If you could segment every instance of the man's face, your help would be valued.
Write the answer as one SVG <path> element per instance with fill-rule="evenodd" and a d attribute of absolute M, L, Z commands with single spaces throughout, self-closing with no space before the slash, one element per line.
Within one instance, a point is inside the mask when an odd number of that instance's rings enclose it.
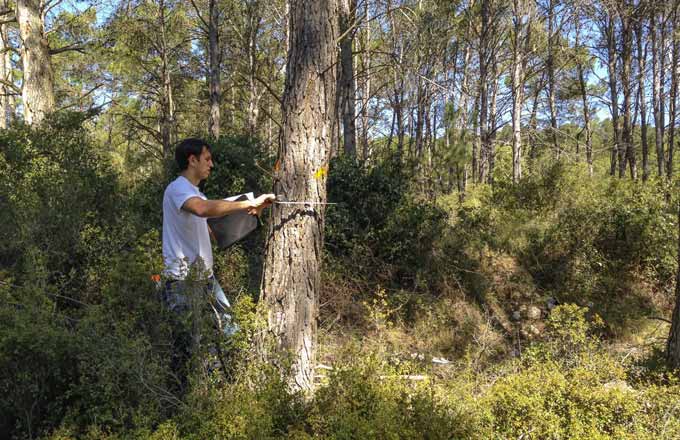
<path fill-rule="evenodd" d="M 190 162 L 196 168 L 197 173 L 201 180 L 207 179 L 214 165 L 213 166 L 212 156 L 209 150 L 204 146 L 199 157 L 193 156 L 190 157 Z"/>

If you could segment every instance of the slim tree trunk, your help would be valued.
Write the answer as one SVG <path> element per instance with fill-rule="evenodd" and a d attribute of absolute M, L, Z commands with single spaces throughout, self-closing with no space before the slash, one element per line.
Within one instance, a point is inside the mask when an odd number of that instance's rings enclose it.
<path fill-rule="evenodd" d="M 371 91 L 371 55 L 368 51 L 371 40 L 371 33 L 369 17 L 369 2 L 364 2 L 365 7 L 364 14 L 366 19 L 364 37 L 364 52 L 362 58 L 362 65 L 364 72 L 364 79 L 361 96 L 361 134 L 363 157 L 363 161 L 368 161 L 370 154 L 369 135 L 368 131 L 369 119 L 368 111 Z"/>
<path fill-rule="evenodd" d="M 642 19 L 639 20 L 635 28 L 637 36 L 638 68 L 638 92 L 640 112 L 641 145 L 642 153 L 643 181 L 648 180 L 650 174 L 649 165 L 649 151 L 647 136 L 647 109 L 645 88 L 644 84 L 645 80 L 646 58 L 647 54 L 647 46 L 643 47 L 643 40 L 644 34 L 643 30 Z"/>
<path fill-rule="evenodd" d="M 495 58 L 492 67 L 493 87 L 491 97 L 491 103 L 489 115 L 489 120 L 488 124 L 489 128 L 488 141 L 488 170 L 487 183 L 493 184 L 493 180 L 495 165 L 496 146 L 497 126 L 497 111 L 498 93 L 500 78 L 498 72 L 498 67 Z"/>
<path fill-rule="evenodd" d="M 619 155 L 619 177 L 625 176 L 626 164 L 628 163 L 630 170 L 631 179 L 637 179 L 637 165 L 632 133 L 632 117 L 631 113 L 632 101 L 631 73 L 632 61 L 632 48 L 633 32 L 631 22 L 628 9 L 622 11 L 621 22 L 622 44 L 622 61 L 621 80 L 623 91 L 623 141 L 624 145 L 622 149 L 626 156 Z"/>
<path fill-rule="evenodd" d="M 512 145 L 513 183 L 518 183 L 522 176 L 521 162 L 522 150 L 521 127 L 521 116 L 524 99 L 525 78 L 524 71 L 530 34 L 530 19 L 528 15 L 525 20 L 526 7 L 523 0 L 513 0 L 513 46 L 512 75 Z"/>
<path fill-rule="evenodd" d="M 11 71 L 12 69 L 10 61 L 10 47 L 7 30 L 7 24 L 0 24 L 0 79 L 6 82 L 11 82 Z M 0 128 L 4 129 L 8 127 L 10 119 L 11 109 L 11 102 L 9 94 L 13 92 L 11 90 L 7 85 L 0 83 Z M 3 10 L 8 10 L 8 0 L 3 0 L 1 3 Z"/>
<path fill-rule="evenodd" d="M 583 117 L 584 121 L 584 128 L 586 139 L 585 145 L 586 155 L 586 160 L 588 167 L 589 176 L 593 177 L 592 132 L 590 118 L 590 110 L 588 101 L 587 86 L 585 78 L 585 68 L 582 62 L 578 62 L 576 68 L 577 66 L 579 85 L 581 96 Z M 581 25 L 579 16 L 576 17 L 576 37 L 575 45 L 577 49 L 580 48 Z"/>
<path fill-rule="evenodd" d="M 16 0 L 16 15 L 22 43 L 21 55 L 23 66 L 23 84 L 22 95 L 24 118 L 28 124 L 36 124 L 41 122 L 47 114 L 53 111 L 55 107 L 54 84 L 54 77 L 49 50 L 48 41 L 45 32 L 40 0 Z"/>
<path fill-rule="evenodd" d="M 326 173 L 332 141 L 337 81 L 335 64 L 337 60 L 337 5 L 335 0 L 328 0 L 323 2 L 291 0 L 289 25 L 291 41 L 288 57 L 286 81 L 282 105 L 283 121 L 280 140 L 280 170 L 274 185 L 274 191 L 292 200 L 326 202 Z M 273 219 L 265 252 L 262 286 L 262 298 L 268 308 L 268 329 L 280 352 L 291 356 L 292 366 L 290 384 L 293 389 L 310 389 L 313 385 L 321 262 L 323 243 L 324 209 L 321 205 L 300 206 L 286 205 L 274 205 L 272 215 Z"/>
<path fill-rule="evenodd" d="M 611 162 L 610 175 L 616 176 L 617 161 L 622 157 L 623 152 L 621 145 L 621 136 L 619 128 L 619 119 L 617 73 L 617 56 L 615 24 L 614 18 L 610 16 L 606 20 L 605 30 L 607 39 L 608 72 L 611 104 L 610 107 L 614 136 L 614 140 L 611 155 Z"/>
<path fill-rule="evenodd" d="M 260 110 L 259 105 L 260 96 L 261 96 L 257 82 L 257 43 L 261 22 L 261 17 L 259 7 L 261 6 L 259 2 L 255 2 L 248 6 L 247 17 L 248 23 L 246 37 L 246 52 L 248 63 L 248 105 L 247 126 L 248 134 L 252 137 L 256 135 L 258 127 L 259 114 Z"/>
<path fill-rule="evenodd" d="M 529 128 L 530 136 L 534 136 L 534 140 L 530 144 L 529 158 L 528 165 L 530 170 L 537 156 L 536 147 L 536 140 L 538 133 L 538 111 L 539 97 L 542 89 L 543 89 L 545 81 L 545 71 L 540 81 L 537 83 L 533 94 L 532 105 L 529 122 Z"/>
<path fill-rule="evenodd" d="M 356 157 L 356 131 L 355 118 L 356 84 L 354 76 L 354 66 L 353 43 L 355 31 L 349 27 L 354 25 L 356 10 L 356 0 L 340 0 L 340 31 L 341 35 L 340 48 L 340 66 L 338 90 L 339 102 L 338 104 L 341 116 L 343 131 L 343 144 L 345 154 L 351 157 Z"/>
<path fill-rule="evenodd" d="M 652 65 L 653 85 L 652 104 L 655 128 L 655 141 L 657 160 L 657 171 L 659 176 L 663 176 L 665 167 L 664 160 L 665 155 L 664 151 L 663 134 L 663 121 L 661 115 L 662 98 L 661 93 L 662 71 L 659 67 L 659 53 L 663 48 L 657 45 L 658 38 L 656 25 L 657 21 L 657 10 L 653 7 L 650 22 L 650 35 L 652 46 Z"/>
<path fill-rule="evenodd" d="M 676 298 L 675 305 L 671 321 L 671 327 L 667 343 L 666 355 L 669 362 L 673 368 L 680 368 L 680 202 L 677 203 L 678 215 L 677 219 L 678 225 L 678 256 L 677 260 L 678 264 L 676 279 L 675 294 Z"/>
<path fill-rule="evenodd" d="M 489 122 L 488 109 L 489 105 L 488 86 L 489 41 L 490 25 L 490 21 L 489 0 L 481 0 L 481 24 L 479 48 L 479 116 L 480 139 L 481 143 L 480 150 L 480 156 L 478 176 L 478 182 L 483 183 L 487 180 L 488 174 L 490 142 L 489 137 Z"/>
<path fill-rule="evenodd" d="M 164 0 L 160 0 L 158 4 L 159 10 L 158 22 L 160 33 L 160 54 L 162 63 L 161 68 L 162 92 L 160 99 L 160 118 L 159 122 L 164 156 L 169 157 L 175 136 L 175 110 L 170 68 L 168 56 L 168 48 L 166 34 L 166 6 Z"/>
<path fill-rule="evenodd" d="M 221 50 L 219 40 L 219 9 L 217 5 L 217 0 L 209 0 L 208 36 L 209 79 L 209 105 L 210 109 L 208 125 L 208 130 L 211 136 L 216 139 L 220 136 L 220 120 L 221 114 L 220 110 L 221 100 Z"/>
<path fill-rule="evenodd" d="M 678 58 L 680 54 L 680 49 L 678 40 L 676 36 L 671 35 L 672 40 L 671 61 L 671 83 L 669 109 L 669 120 L 668 155 L 666 165 L 666 173 L 669 180 L 672 176 L 673 170 L 673 157 L 675 138 L 675 128 L 677 117 L 677 105 L 678 83 L 678 68 L 680 64 Z M 673 14 L 672 29 L 675 30 L 677 23 L 677 15 L 675 11 Z"/>
<path fill-rule="evenodd" d="M 558 143 L 557 133 L 558 129 L 557 122 L 556 97 L 555 46 L 555 40 L 557 36 L 557 32 L 555 20 L 555 0 L 549 0 L 548 21 L 548 54 L 546 66 L 548 77 L 548 102 L 550 114 L 551 132 L 551 136 L 555 153 L 559 160 L 561 156 L 561 149 Z"/>

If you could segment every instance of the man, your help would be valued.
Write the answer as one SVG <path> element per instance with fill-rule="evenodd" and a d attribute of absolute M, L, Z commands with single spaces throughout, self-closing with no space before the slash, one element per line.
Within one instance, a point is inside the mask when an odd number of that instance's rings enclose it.
<path fill-rule="evenodd" d="M 275 199 L 274 194 L 264 194 L 253 200 L 238 201 L 208 200 L 198 188 L 199 182 L 207 178 L 213 167 L 211 147 L 202 139 L 189 138 L 180 142 L 176 147 L 175 158 L 181 173 L 165 190 L 163 201 L 163 253 L 166 277 L 173 280 L 184 280 L 191 266 L 196 264 L 208 280 L 212 275 L 213 260 L 210 236 L 206 219 L 212 217 L 221 217 L 239 211 L 246 211 L 250 214 L 259 216 L 264 208 L 271 205 Z"/>
<path fill-rule="evenodd" d="M 208 143 L 200 139 L 188 138 L 176 145 L 175 158 L 180 170 L 179 176 L 166 187 L 163 199 L 163 222 L 162 245 L 165 268 L 164 273 L 166 280 L 162 295 L 164 303 L 174 312 L 183 312 L 189 310 L 191 299 L 198 300 L 198 304 L 210 304 L 218 327 L 228 336 L 237 328 L 230 323 L 231 318 L 227 313 L 229 303 L 222 289 L 214 277 L 212 269 L 213 258 L 207 219 L 211 217 L 220 217 L 240 211 L 259 216 L 264 208 L 271 205 L 275 199 L 274 194 L 264 194 L 253 200 L 238 201 L 208 200 L 198 187 L 200 181 L 207 179 L 213 167 L 211 149 Z M 189 354 L 189 345 L 194 345 L 197 341 L 188 341 L 185 335 L 177 335 L 175 339 L 179 346 L 176 361 L 183 363 Z"/>

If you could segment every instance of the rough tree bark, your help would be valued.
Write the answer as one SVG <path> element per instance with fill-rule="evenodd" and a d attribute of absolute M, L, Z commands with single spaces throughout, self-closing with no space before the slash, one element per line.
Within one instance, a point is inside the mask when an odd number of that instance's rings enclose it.
<path fill-rule="evenodd" d="M 23 66 L 23 84 L 22 93 L 24 120 L 29 124 L 36 124 L 41 122 L 47 114 L 53 111 L 55 107 L 54 84 L 54 76 L 48 42 L 45 32 L 40 0 L 17 0 L 16 7 L 16 16 L 19 27 L 20 37 L 22 42 L 21 55 Z"/>
<path fill-rule="evenodd" d="M 616 176 L 617 161 L 622 154 L 621 149 L 621 135 L 619 127 L 617 72 L 617 52 L 615 30 L 615 23 L 611 12 L 605 19 L 605 31 L 607 42 L 607 62 L 611 104 L 610 109 L 612 117 L 612 123 L 614 135 L 614 141 L 611 154 L 610 175 Z"/>
<path fill-rule="evenodd" d="M 332 141 L 336 92 L 336 73 L 337 5 L 335 0 L 318 1 L 291 0 L 289 27 L 291 37 L 282 107 L 283 120 L 279 151 L 280 169 L 274 183 L 274 191 L 292 200 L 326 202 L 326 174 Z M 262 285 L 262 298 L 268 308 L 268 329 L 280 352 L 292 356 L 292 375 L 289 383 L 293 389 L 310 389 L 313 384 L 321 261 L 323 240 L 324 212 L 323 206 L 274 205 L 272 214 L 273 218 L 266 247 Z"/>
<path fill-rule="evenodd" d="M 671 61 L 671 84 L 669 110 L 669 141 L 667 151 L 666 174 L 669 179 L 672 178 L 673 170 L 673 156 L 674 152 L 677 115 L 678 76 L 678 70 L 680 66 L 680 43 L 677 36 L 674 34 L 677 28 L 678 20 L 677 9 L 674 9 L 672 17 L 672 32 L 671 36 L 672 40 Z"/>
<path fill-rule="evenodd" d="M 647 136 L 647 107 L 645 87 L 645 77 L 647 50 L 648 45 L 643 46 L 643 41 L 644 35 L 642 18 L 635 24 L 637 46 L 638 70 L 638 95 L 640 111 L 640 120 L 641 138 L 643 178 L 644 181 L 648 180 L 650 174 L 649 165 L 649 150 Z"/>
<path fill-rule="evenodd" d="M 652 65 L 653 85 L 652 104 L 655 128 L 655 142 L 657 158 L 657 171 L 659 176 L 663 176 L 665 167 L 664 160 L 663 127 L 661 112 L 662 101 L 661 86 L 662 82 L 661 78 L 663 70 L 659 68 L 659 53 L 661 50 L 657 43 L 658 39 L 656 24 L 657 24 L 658 14 L 657 8 L 652 8 L 652 15 L 650 19 L 650 33 L 652 48 Z"/>
<path fill-rule="evenodd" d="M 479 183 L 484 183 L 488 177 L 489 154 L 490 145 L 489 138 L 489 123 L 488 112 L 489 108 L 488 83 L 489 45 L 490 21 L 489 0 L 481 0 L 481 23 L 479 47 L 479 111 L 478 115 L 479 119 L 480 139 L 480 157 L 477 174 Z"/>
<path fill-rule="evenodd" d="M 525 0 L 513 0 L 513 33 L 512 50 L 513 54 L 512 65 L 512 127 L 513 183 L 518 183 L 522 176 L 521 162 L 522 150 L 521 127 L 521 118 L 522 108 L 524 101 L 525 77 L 525 67 L 529 49 L 531 25 L 531 17 L 528 13 Z"/>
<path fill-rule="evenodd" d="M 169 51 L 167 40 L 166 29 L 167 23 L 166 18 L 166 5 L 164 0 L 160 0 L 158 4 L 159 11 L 158 20 L 158 25 L 160 32 L 160 44 L 161 70 L 162 90 L 159 102 L 160 106 L 160 116 L 159 121 L 163 153 L 166 158 L 171 154 L 172 147 L 175 141 L 176 133 L 175 107 L 171 77 L 171 72 L 168 55 Z"/>
<path fill-rule="evenodd" d="M 590 120 L 590 110 L 588 101 L 587 86 L 585 76 L 585 67 L 581 60 L 577 64 L 577 70 L 582 103 L 582 110 L 584 121 L 584 128 L 586 139 L 586 143 L 585 147 L 586 153 L 586 161 L 588 166 L 589 176 L 593 176 L 592 131 Z M 578 50 L 580 48 L 581 24 L 579 15 L 576 16 L 575 27 L 575 45 Z"/>
<path fill-rule="evenodd" d="M 548 54 L 546 62 L 546 66 L 548 79 L 548 86 L 547 90 L 550 115 L 551 131 L 551 135 L 553 146 L 557 159 L 561 158 L 561 149 L 558 142 L 557 134 L 558 130 L 557 121 L 556 98 L 556 82 L 555 53 L 556 39 L 558 30 L 555 19 L 555 0 L 550 0 L 548 12 Z"/>
<path fill-rule="evenodd" d="M 221 115 L 220 111 L 221 99 L 221 63 L 222 53 L 219 41 L 219 21 L 220 11 L 217 5 L 217 0 L 209 0 L 208 30 L 209 85 L 209 104 L 210 110 L 208 125 L 209 132 L 212 137 L 216 139 L 220 137 L 220 121 Z"/>
<path fill-rule="evenodd" d="M 675 305 L 671 321 L 671 327 L 667 343 L 666 355 L 669 362 L 673 368 L 680 368 L 680 202 L 678 202 L 678 219 L 677 217 L 678 225 L 678 264 L 675 289 L 676 299 Z"/>
<path fill-rule="evenodd" d="M 673 175 L 673 152 L 675 145 L 675 124 L 677 120 L 678 112 L 678 68 L 680 64 L 678 57 L 680 54 L 680 45 L 676 36 L 671 35 L 672 40 L 671 45 L 671 91 L 668 107 L 668 156 L 666 160 L 666 176 L 670 179 Z M 673 15 L 672 30 L 677 26 L 677 11 L 673 11 Z"/>
<path fill-rule="evenodd" d="M 10 47 L 8 36 L 8 24 L 0 24 L 0 78 L 3 82 L 0 85 L 0 128 L 4 129 L 8 127 L 10 120 L 10 116 L 12 112 L 10 95 L 14 91 L 6 84 L 11 82 L 11 74 Z M 3 0 L 0 4 L 3 10 L 9 10 L 8 0 Z"/>
<path fill-rule="evenodd" d="M 623 92 L 623 131 L 622 135 L 623 143 L 619 156 L 619 177 L 624 177 L 627 163 L 629 166 L 631 179 L 637 179 L 637 166 L 632 133 L 632 118 L 631 114 L 632 102 L 631 72 L 632 68 L 632 50 L 633 32 L 630 13 L 627 3 L 625 1 L 620 14 L 622 41 L 622 59 L 621 80 Z"/>
<path fill-rule="evenodd" d="M 370 156 L 369 133 L 369 105 L 371 93 L 371 79 L 372 75 L 371 68 L 371 55 L 369 51 L 371 40 L 371 24 L 369 20 L 369 2 L 364 2 L 364 12 L 365 22 L 364 39 L 361 58 L 362 62 L 362 69 L 364 77 L 361 94 L 361 129 L 362 159 L 367 162 Z"/>
<path fill-rule="evenodd" d="M 356 157 L 356 127 L 355 120 L 356 82 L 354 76 L 354 65 L 353 44 L 355 32 L 353 28 L 356 14 L 356 0 L 340 0 L 340 30 L 341 35 L 340 48 L 340 65 L 338 89 L 340 117 L 341 117 L 343 130 L 343 148 L 345 154 L 351 157 Z"/>
<path fill-rule="evenodd" d="M 260 111 L 260 101 L 262 93 L 259 89 L 257 79 L 258 60 L 257 59 L 257 50 L 258 38 L 262 21 L 261 3 L 258 1 L 247 3 L 246 14 L 247 23 L 244 35 L 246 39 L 245 44 L 245 49 L 248 66 L 248 100 L 247 129 L 249 136 L 253 137 L 257 134 Z"/>

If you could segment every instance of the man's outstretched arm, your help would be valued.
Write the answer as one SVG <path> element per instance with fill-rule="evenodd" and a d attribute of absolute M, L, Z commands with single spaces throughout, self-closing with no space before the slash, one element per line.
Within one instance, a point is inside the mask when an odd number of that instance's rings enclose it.
<path fill-rule="evenodd" d="M 213 200 L 205 200 L 199 197 L 191 197 L 182 205 L 182 209 L 192 213 L 200 217 L 212 218 L 213 217 L 221 217 L 239 211 L 247 211 L 252 215 L 260 215 L 263 209 L 269 206 L 275 201 L 275 194 L 264 194 L 253 200 L 237 201 Z"/>

